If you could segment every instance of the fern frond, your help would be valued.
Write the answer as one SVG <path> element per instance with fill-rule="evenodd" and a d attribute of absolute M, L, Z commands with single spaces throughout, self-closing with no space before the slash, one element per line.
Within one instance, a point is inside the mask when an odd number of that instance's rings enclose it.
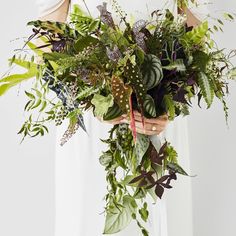
<path fill-rule="evenodd" d="M 168 94 L 164 96 L 163 100 L 163 104 L 167 111 L 168 111 L 169 115 L 169 119 L 172 120 L 175 118 L 175 103 L 171 94 Z"/>
<path fill-rule="evenodd" d="M 77 95 L 76 99 L 80 100 L 85 98 L 89 96 L 98 92 L 99 90 L 99 88 L 89 87 L 85 88 L 83 88 Z"/>
<path fill-rule="evenodd" d="M 198 75 L 198 82 L 201 92 L 201 93 L 203 96 L 207 105 L 207 107 L 208 109 L 211 105 L 213 101 L 214 97 L 214 88 L 213 84 L 211 80 L 204 72 L 200 72 Z"/>

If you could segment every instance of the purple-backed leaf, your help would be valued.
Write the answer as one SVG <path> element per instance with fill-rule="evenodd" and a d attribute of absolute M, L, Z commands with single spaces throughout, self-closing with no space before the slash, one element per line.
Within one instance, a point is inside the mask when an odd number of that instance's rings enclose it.
<path fill-rule="evenodd" d="M 147 51 L 147 48 L 145 40 L 145 34 L 141 32 L 137 32 L 139 33 L 136 33 L 134 37 L 135 37 L 135 40 L 138 46 L 145 52 Z"/>
<path fill-rule="evenodd" d="M 132 184 L 137 182 L 144 178 L 144 176 L 142 175 L 140 175 L 136 177 L 129 182 L 129 184 Z"/>
<path fill-rule="evenodd" d="M 111 61 L 117 62 L 122 56 L 122 55 L 117 45 L 115 45 L 113 49 L 111 49 L 108 47 L 106 47 L 106 53 L 108 57 Z"/>
<path fill-rule="evenodd" d="M 66 41 L 64 40 L 60 40 L 58 41 L 53 41 L 51 42 L 52 46 L 52 51 L 55 52 L 60 52 L 64 49 L 66 45 Z"/>
<path fill-rule="evenodd" d="M 155 182 L 155 180 L 152 175 L 147 175 L 146 177 L 151 184 L 154 184 Z"/>
<path fill-rule="evenodd" d="M 141 20 L 137 20 L 139 21 L 135 22 L 132 28 L 133 33 L 135 34 L 139 32 L 144 28 L 147 26 L 148 22 L 149 21 Z"/>
<path fill-rule="evenodd" d="M 161 183 L 160 185 L 164 187 L 164 188 L 168 188 L 168 189 L 172 188 L 172 186 L 166 183 Z"/>
<path fill-rule="evenodd" d="M 151 145 L 150 155 L 149 153 L 151 162 L 155 163 L 156 164 L 162 165 L 162 161 L 161 158 L 160 158 L 158 153 L 153 145 L 151 143 L 152 147 Z"/>
<path fill-rule="evenodd" d="M 164 153 L 166 146 L 167 148 L 168 142 L 166 141 L 162 146 L 159 151 L 159 155 L 160 154 Z"/>
<path fill-rule="evenodd" d="M 107 3 L 103 2 L 103 5 L 96 6 L 98 7 L 96 8 L 100 11 L 100 15 L 101 21 L 105 24 L 106 24 L 110 27 L 114 29 L 115 29 L 115 25 L 113 20 L 112 15 L 111 13 L 107 11 Z"/>
<path fill-rule="evenodd" d="M 148 184 L 148 183 L 145 178 L 143 179 L 142 179 L 138 185 L 140 187 L 142 187 Z"/>
<path fill-rule="evenodd" d="M 185 96 L 188 92 L 183 88 L 179 88 L 177 91 L 177 92 L 173 97 L 174 100 L 181 103 L 188 104 L 187 100 L 186 100 Z"/>
<path fill-rule="evenodd" d="M 165 175 L 161 177 L 157 180 L 157 183 L 162 183 L 168 179 L 169 177 L 169 175 Z"/>
<path fill-rule="evenodd" d="M 191 86 L 195 84 L 196 84 L 196 82 L 193 77 L 192 75 L 191 77 L 187 79 L 187 85 Z"/>
<path fill-rule="evenodd" d="M 170 184 L 171 180 L 174 179 L 172 180 L 177 180 L 177 175 L 175 173 L 171 173 L 173 174 L 170 174 L 170 176 L 166 183 L 166 184 Z"/>
<path fill-rule="evenodd" d="M 164 192 L 164 188 L 158 184 L 157 184 L 155 188 L 155 192 L 157 196 L 161 199 L 162 196 Z"/>
<path fill-rule="evenodd" d="M 144 188 L 149 189 L 150 189 L 154 187 L 156 185 L 156 181 L 155 183 L 151 183 L 153 184 L 147 186 L 147 187 Z"/>

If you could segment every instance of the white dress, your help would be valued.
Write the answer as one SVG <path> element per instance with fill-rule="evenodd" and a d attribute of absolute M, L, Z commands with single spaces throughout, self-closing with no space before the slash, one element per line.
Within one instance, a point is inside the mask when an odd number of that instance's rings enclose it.
<path fill-rule="evenodd" d="M 104 216 L 103 214 L 105 202 L 103 198 L 106 192 L 105 172 L 98 159 L 102 150 L 106 150 L 106 146 L 99 139 L 108 137 L 108 131 L 113 125 L 102 123 L 92 116 L 92 112 L 88 112 L 84 117 L 89 136 L 82 130 L 79 130 L 77 134 L 66 144 L 62 147 L 59 146 L 59 141 L 66 128 L 66 124 L 58 129 L 56 153 L 55 182 L 55 202 L 56 211 L 55 226 L 55 236 L 102 236 L 104 224 Z M 175 0 L 144 0 L 140 1 L 134 0 L 118 0 L 121 7 L 129 16 L 132 12 L 132 17 L 136 19 L 147 19 L 152 11 L 157 9 L 170 8 L 175 15 L 177 11 Z M 165 196 L 165 193 L 163 199 L 158 201 L 157 204 L 150 204 L 150 220 L 147 225 L 149 231 L 151 236 L 168 236 Z M 177 147 L 187 143 L 187 123 L 185 119 L 177 119 L 174 123 L 170 124 L 166 132 L 166 136 L 170 138 L 175 145 L 178 151 L 182 151 Z M 38 0 L 39 6 L 39 15 L 44 16 L 56 10 L 63 2 L 63 0 Z M 140 231 L 134 221 L 125 230 L 115 235 L 117 236 L 137 236 L 141 235 Z M 105 0 L 85 0 L 90 12 L 94 16 L 100 15 L 96 7 Z M 86 12 L 86 8 L 82 0 L 74 2 L 79 4 Z M 188 158 L 186 149 L 181 153 L 186 156 L 183 158 Z M 185 166 L 189 167 L 188 162 Z"/>

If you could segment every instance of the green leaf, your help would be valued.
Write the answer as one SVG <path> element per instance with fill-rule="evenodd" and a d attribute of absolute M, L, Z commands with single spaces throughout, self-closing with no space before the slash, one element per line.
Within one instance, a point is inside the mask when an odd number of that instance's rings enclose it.
<path fill-rule="evenodd" d="M 44 52 L 43 50 L 37 48 L 37 46 L 30 41 L 27 43 L 27 45 L 33 52 L 39 56 L 42 56 Z"/>
<path fill-rule="evenodd" d="M 38 65 L 29 61 L 19 60 L 21 59 L 15 59 L 13 63 L 18 65 L 29 70 L 25 73 L 21 74 L 16 74 L 10 75 L 5 77 L 0 80 L 0 96 L 7 92 L 9 89 L 24 81 L 32 78 L 35 77 L 38 71 Z M 30 68 L 29 66 L 30 64 Z"/>
<path fill-rule="evenodd" d="M 156 117 L 156 112 L 155 103 L 152 97 L 148 94 L 147 94 L 145 98 L 143 106 L 144 106 L 144 110 L 150 115 L 153 117 Z"/>
<path fill-rule="evenodd" d="M 143 206 L 139 211 L 139 213 L 143 221 L 147 222 L 147 221 L 149 214 L 148 210 L 147 209 L 147 205 L 146 201 L 143 205 Z"/>
<path fill-rule="evenodd" d="M 57 61 L 61 59 L 70 58 L 71 56 L 67 54 L 55 52 L 50 52 L 52 53 L 43 53 L 43 58 L 48 60 L 51 61 Z"/>
<path fill-rule="evenodd" d="M 211 58 L 209 55 L 202 51 L 198 51 L 200 50 L 196 51 L 193 54 L 193 62 L 194 66 L 197 66 L 200 70 L 205 71 L 208 63 Z"/>
<path fill-rule="evenodd" d="M 181 166 L 176 163 L 169 163 L 167 164 L 168 168 L 169 168 L 174 171 L 182 175 L 190 176 L 184 171 L 184 170 Z"/>
<path fill-rule="evenodd" d="M 103 117 L 103 115 L 107 113 L 109 107 L 112 107 L 114 102 L 113 100 L 113 96 L 110 94 L 106 97 L 99 94 L 95 94 L 92 99 L 91 102 L 95 107 L 94 114 L 99 117 Z"/>
<path fill-rule="evenodd" d="M 137 133 L 137 137 L 135 147 L 137 157 L 138 161 L 138 163 L 141 161 L 144 155 L 148 149 L 150 142 L 150 140 L 148 136 L 143 134 Z"/>
<path fill-rule="evenodd" d="M 163 66 L 164 69 L 169 70 L 174 70 L 174 68 L 177 72 L 181 72 L 186 71 L 186 67 L 184 63 L 183 59 L 178 59 L 174 61 L 173 62 L 166 66 Z"/>
<path fill-rule="evenodd" d="M 77 40 L 74 46 L 76 51 L 79 52 L 80 52 L 86 48 L 86 47 L 97 44 L 99 41 L 99 40 L 91 36 L 85 36 L 87 37 L 83 37 Z"/>
<path fill-rule="evenodd" d="M 137 210 L 137 205 L 133 198 L 129 196 L 124 196 L 123 201 L 123 207 L 118 209 L 117 207 L 113 206 L 111 210 L 110 208 L 109 211 L 106 216 L 104 234 L 112 234 L 117 233 L 126 228 L 130 223 L 132 219 L 132 214 L 135 214 Z"/>
<path fill-rule="evenodd" d="M 236 79 L 236 67 L 235 67 L 231 69 L 230 69 L 227 74 L 227 76 L 228 76 L 232 79 Z"/>
<path fill-rule="evenodd" d="M 25 94 L 31 99 L 35 99 L 35 96 L 33 94 L 26 91 L 25 90 Z"/>
<path fill-rule="evenodd" d="M 111 153 L 109 152 L 103 152 L 99 159 L 100 164 L 106 167 L 107 166 L 110 164 L 113 158 Z"/>
<path fill-rule="evenodd" d="M 127 169 L 127 167 L 124 160 L 123 160 L 119 151 L 117 149 L 114 153 L 114 158 L 119 166 L 124 169 Z"/>
<path fill-rule="evenodd" d="M 201 92 L 206 102 L 207 106 L 208 109 L 211 105 L 213 101 L 214 97 L 214 90 L 211 83 L 209 76 L 207 76 L 204 72 L 200 72 L 198 75 L 198 80 L 199 86 L 201 90 Z"/>
<path fill-rule="evenodd" d="M 171 94 L 166 94 L 165 96 L 164 94 L 163 103 L 166 109 L 169 113 L 169 119 L 172 120 L 175 118 L 175 106 L 173 98 Z"/>
<path fill-rule="evenodd" d="M 234 19 L 233 15 L 229 13 L 224 13 L 223 15 L 226 20 L 233 21 Z"/>
<path fill-rule="evenodd" d="M 202 23 L 201 24 L 194 28 L 190 31 L 186 33 L 182 36 L 180 38 L 181 43 L 189 45 L 195 44 L 195 45 L 199 44 L 204 43 L 204 41 L 203 39 L 207 36 L 208 28 L 208 21 L 206 21 Z"/>
<path fill-rule="evenodd" d="M 86 87 L 88 88 L 85 88 L 78 92 L 77 97 L 76 95 L 76 99 L 81 100 L 89 96 L 98 92 L 99 90 L 99 88 L 90 87 Z"/>
<path fill-rule="evenodd" d="M 122 115 L 123 113 L 121 109 L 120 108 L 117 103 L 114 102 L 113 106 L 109 108 L 107 112 L 103 117 L 104 120 L 111 120 L 116 118 Z"/>
<path fill-rule="evenodd" d="M 161 63 L 160 59 L 156 56 L 151 54 L 147 54 L 144 59 L 144 63 L 142 65 L 142 71 L 144 84 L 146 85 L 147 89 L 150 89 L 158 85 L 161 80 L 162 80 L 163 76 L 162 66 Z"/>

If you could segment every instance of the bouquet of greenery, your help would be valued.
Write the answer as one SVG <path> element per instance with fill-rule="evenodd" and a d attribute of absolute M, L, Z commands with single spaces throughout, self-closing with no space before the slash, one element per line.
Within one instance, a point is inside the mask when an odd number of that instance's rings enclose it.
<path fill-rule="evenodd" d="M 25 92 L 29 100 L 25 106 L 26 111 L 38 110 L 37 119 L 31 114 L 18 133 L 23 134 L 23 139 L 27 136 L 34 137 L 48 133 L 47 122 L 55 121 L 56 125 L 61 125 L 64 119 L 69 119 L 69 126 L 62 137 L 61 145 L 65 144 L 79 127 L 86 131 L 83 119 L 83 113 L 92 108 L 94 116 L 99 116 L 106 120 L 111 120 L 123 114 L 127 114 L 131 124 L 130 128 L 125 124 L 116 125 L 110 130 L 108 139 L 101 141 L 106 143 L 108 148 L 100 155 L 100 162 L 106 170 L 107 190 L 105 211 L 106 215 L 104 234 L 112 234 L 122 230 L 134 219 L 144 235 L 149 235 L 144 226 L 149 214 L 146 199 L 148 194 L 155 201 L 163 195 L 164 189 L 171 189 L 171 180 L 177 180 L 177 174 L 188 175 L 178 163 L 176 151 L 167 140 L 163 144 L 157 135 L 148 135 L 137 133 L 134 118 L 134 110 L 140 111 L 144 126 L 144 118 L 154 118 L 167 113 L 171 121 L 180 115 L 188 115 L 191 104 L 193 98 L 198 97 L 199 106 L 203 98 L 209 109 L 215 96 L 222 101 L 226 119 L 228 115 L 228 110 L 225 98 L 228 92 L 228 80 L 236 76 L 236 70 L 229 60 L 236 52 L 226 55 L 223 51 L 218 49 L 211 37 L 211 31 L 206 20 L 195 28 L 187 27 L 184 16 L 174 17 L 168 10 L 164 12 L 157 10 L 151 14 L 152 21 L 140 20 L 132 24 L 127 22 L 125 13 L 114 3 L 114 7 L 120 18 L 122 26 L 117 26 L 114 22 L 111 14 L 104 3 L 98 7 L 100 14 L 99 19 L 86 15 L 76 4 L 71 15 L 71 21 L 67 23 L 44 21 L 35 21 L 27 23 L 33 27 L 33 34 L 26 43 L 22 51 L 29 52 L 24 48 L 28 46 L 36 55 L 23 57 L 16 55 L 10 60 L 11 64 L 19 65 L 27 70 L 25 73 L 8 75 L 0 80 L 0 95 L 4 94 L 8 89 L 28 79 L 35 78 L 31 91 Z M 35 46 L 32 40 L 37 37 L 44 43 L 40 46 Z M 57 95 L 51 100 L 51 93 Z M 51 49 L 46 52 L 45 48 Z"/>

